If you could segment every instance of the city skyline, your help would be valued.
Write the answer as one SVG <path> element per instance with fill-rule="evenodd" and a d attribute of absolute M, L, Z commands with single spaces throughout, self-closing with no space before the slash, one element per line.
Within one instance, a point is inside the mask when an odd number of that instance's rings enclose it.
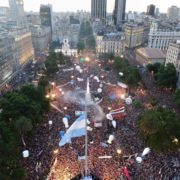
<path fill-rule="evenodd" d="M 40 6 L 40 4 L 48 4 L 48 3 L 53 5 L 53 11 L 56 12 L 76 11 L 79 10 L 85 10 L 90 12 L 91 6 L 91 0 L 86 0 L 86 2 L 85 4 L 84 2 L 85 0 L 65 0 L 67 1 L 61 0 L 36 0 L 28 1 L 30 0 L 24 0 L 24 7 L 25 11 L 32 11 L 39 12 Z M 145 12 L 146 12 L 147 8 L 147 7 L 149 4 L 153 4 L 160 9 L 160 12 L 162 12 L 166 13 L 168 8 L 169 7 L 173 5 L 179 6 L 179 3 L 175 0 L 167 1 L 169 0 L 159 0 L 158 2 L 155 0 L 139 0 L 138 3 L 136 1 L 132 0 L 127 0 L 126 5 L 126 12 L 130 11 Z M 112 12 L 114 8 L 114 4 L 115 0 L 107 0 L 107 12 Z M 0 2 L 0 6 L 9 6 L 8 1 L 9 0 L 1 0 Z M 35 3 L 33 3 L 33 1 L 37 2 Z"/>

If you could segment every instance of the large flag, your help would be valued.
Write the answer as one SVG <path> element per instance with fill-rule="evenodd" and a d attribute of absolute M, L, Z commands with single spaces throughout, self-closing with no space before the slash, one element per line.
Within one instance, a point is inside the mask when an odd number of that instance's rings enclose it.
<path fill-rule="evenodd" d="M 80 116 L 71 126 L 64 135 L 60 141 L 59 144 L 60 147 L 66 145 L 64 144 L 69 143 L 71 142 L 71 138 L 76 137 L 80 137 L 86 134 L 86 124 L 85 113 L 81 115 Z"/>

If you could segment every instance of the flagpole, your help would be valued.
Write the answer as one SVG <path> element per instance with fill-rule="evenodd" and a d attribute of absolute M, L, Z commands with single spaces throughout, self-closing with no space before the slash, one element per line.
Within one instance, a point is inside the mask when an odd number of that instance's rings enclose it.
<path fill-rule="evenodd" d="M 88 141 L 87 126 L 87 103 L 89 94 L 87 93 L 91 93 L 89 91 L 89 77 L 87 80 L 87 88 L 85 98 L 85 126 L 86 130 L 85 139 L 85 177 L 89 176 L 88 175 Z"/>

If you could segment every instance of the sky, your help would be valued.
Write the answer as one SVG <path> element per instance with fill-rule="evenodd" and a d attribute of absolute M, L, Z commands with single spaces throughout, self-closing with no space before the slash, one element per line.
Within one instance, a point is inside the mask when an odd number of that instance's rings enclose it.
<path fill-rule="evenodd" d="M 91 5 L 91 0 L 24 0 L 24 7 L 25 11 L 34 11 L 38 12 L 40 7 L 40 4 L 48 4 L 48 3 L 53 5 L 53 11 L 58 12 L 74 11 L 79 10 L 85 10 L 90 11 Z M 130 11 L 145 12 L 146 12 L 147 6 L 147 5 L 152 4 L 156 5 L 160 10 L 160 12 L 167 12 L 167 8 L 173 5 L 180 6 L 180 0 L 126 0 L 126 12 Z M 114 7 L 114 1 L 116 0 L 106 0 L 108 1 L 107 10 L 108 12 L 112 12 Z M 0 6 L 8 6 L 8 0 L 0 0 Z"/>

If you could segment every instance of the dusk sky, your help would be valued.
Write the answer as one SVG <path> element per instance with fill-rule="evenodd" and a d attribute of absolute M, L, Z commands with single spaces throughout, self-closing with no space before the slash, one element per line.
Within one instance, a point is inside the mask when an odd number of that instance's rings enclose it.
<path fill-rule="evenodd" d="M 91 0 L 24 0 L 24 3 L 25 11 L 39 11 L 40 4 L 48 4 L 48 3 L 53 5 L 53 11 L 59 12 L 66 11 L 74 11 L 83 9 L 84 10 L 90 11 Z M 126 12 L 131 11 L 136 11 L 141 12 L 146 11 L 147 5 L 151 4 L 155 4 L 160 10 L 160 12 L 167 12 L 167 8 L 173 5 L 175 5 L 180 6 L 180 0 L 126 0 L 127 3 L 126 8 Z M 112 12 L 114 5 L 114 1 L 116 0 L 107 0 L 108 2 L 108 7 L 107 11 L 110 12 Z M 8 6 L 8 0 L 0 0 L 0 6 Z"/>

